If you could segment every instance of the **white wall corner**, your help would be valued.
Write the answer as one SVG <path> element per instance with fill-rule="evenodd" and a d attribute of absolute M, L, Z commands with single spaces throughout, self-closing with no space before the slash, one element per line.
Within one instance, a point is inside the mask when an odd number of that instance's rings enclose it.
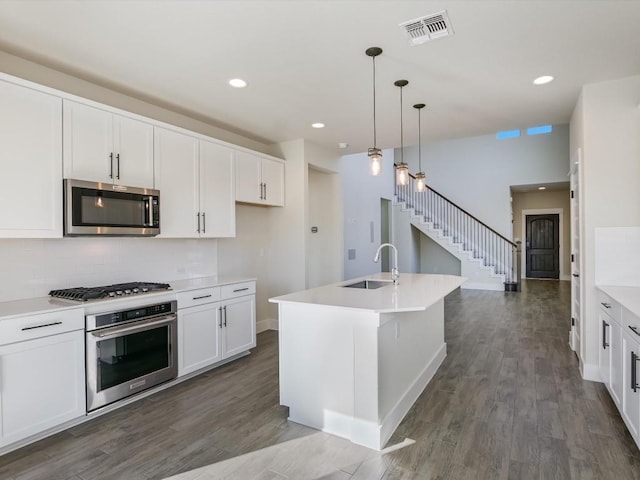
<path fill-rule="evenodd" d="M 278 326 L 278 319 L 267 319 L 256 322 L 256 333 L 260 333 L 269 330 L 273 330 L 277 331 L 279 329 Z"/>

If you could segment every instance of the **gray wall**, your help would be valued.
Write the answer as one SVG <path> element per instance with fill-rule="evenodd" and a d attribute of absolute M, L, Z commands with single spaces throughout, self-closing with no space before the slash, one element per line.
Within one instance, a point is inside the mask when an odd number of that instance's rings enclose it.
<path fill-rule="evenodd" d="M 384 150 L 383 155 L 383 170 L 381 175 L 376 177 L 369 175 L 369 159 L 366 153 L 355 154 L 342 157 L 341 164 L 344 214 L 344 278 L 349 279 L 381 271 L 381 263 L 376 264 L 372 260 L 380 243 L 380 225 L 381 221 L 380 206 L 380 198 L 393 199 L 394 192 L 393 161 L 393 150 Z M 355 259 L 349 260 L 348 255 L 350 249 L 355 251 Z"/>
<path fill-rule="evenodd" d="M 461 262 L 454 256 L 445 249 L 425 235 L 420 233 L 420 273 L 461 275 Z"/>
<path fill-rule="evenodd" d="M 531 184 L 564 182 L 568 181 L 569 135 L 568 125 L 556 125 L 550 134 L 531 136 L 526 135 L 511 139 L 497 140 L 495 134 L 457 139 L 422 145 L 422 166 L 426 173 L 427 184 L 459 205 L 508 238 L 512 238 L 510 186 Z M 412 172 L 418 171 L 418 159 L 417 146 L 405 148 L 404 157 Z"/>

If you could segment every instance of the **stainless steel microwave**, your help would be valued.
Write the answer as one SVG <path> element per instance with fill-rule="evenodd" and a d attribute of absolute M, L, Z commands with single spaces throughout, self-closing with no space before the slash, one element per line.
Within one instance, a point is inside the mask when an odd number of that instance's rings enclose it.
<path fill-rule="evenodd" d="M 69 179 L 64 179 L 64 236 L 98 235 L 109 236 L 154 236 L 160 234 L 159 190 Z"/>

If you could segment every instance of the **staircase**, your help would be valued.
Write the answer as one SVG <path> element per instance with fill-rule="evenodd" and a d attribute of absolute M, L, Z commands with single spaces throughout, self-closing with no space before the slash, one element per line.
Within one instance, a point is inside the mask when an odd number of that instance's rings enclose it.
<path fill-rule="evenodd" d="M 410 217 L 410 223 L 461 261 L 461 275 L 468 278 L 461 288 L 504 291 L 516 291 L 519 278 L 517 270 L 517 245 L 497 232 L 439 193 L 427 186 L 423 192 L 415 192 L 414 185 L 415 180 L 412 175 L 408 185 L 396 187 L 396 207 L 402 214 Z"/>

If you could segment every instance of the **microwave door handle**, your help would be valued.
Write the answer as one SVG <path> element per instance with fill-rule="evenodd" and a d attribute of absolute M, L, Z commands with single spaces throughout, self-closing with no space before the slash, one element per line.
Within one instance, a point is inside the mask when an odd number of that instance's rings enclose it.
<path fill-rule="evenodd" d="M 152 227 L 153 225 L 153 196 L 149 196 L 145 198 L 145 211 L 146 209 L 145 215 L 145 219 L 144 226 L 147 226 Z"/>

